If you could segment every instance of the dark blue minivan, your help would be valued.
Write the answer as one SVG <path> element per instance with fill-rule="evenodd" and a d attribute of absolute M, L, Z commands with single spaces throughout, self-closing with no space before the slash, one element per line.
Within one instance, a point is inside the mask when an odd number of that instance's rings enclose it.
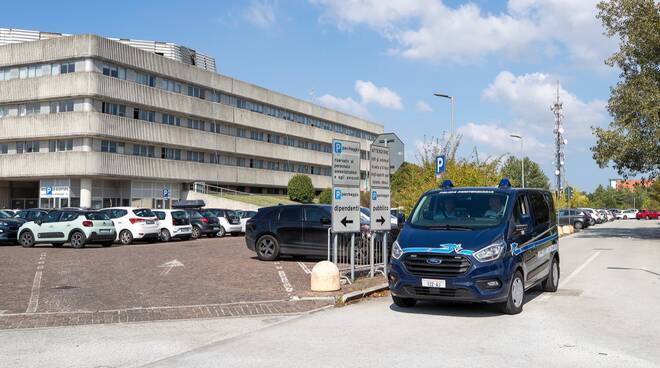
<path fill-rule="evenodd" d="M 454 188 L 448 180 L 444 182 L 441 189 L 431 190 L 422 195 L 416 204 L 392 248 L 391 265 L 388 275 L 389 284 L 394 303 L 400 307 L 413 307 L 418 300 L 438 300 L 472 302 L 500 303 L 503 313 L 516 314 L 522 311 L 525 292 L 540 283 L 544 291 L 553 292 L 557 290 L 560 275 L 556 215 L 552 195 L 548 190 L 512 188 L 508 180 L 503 179 L 498 187 Z"/>

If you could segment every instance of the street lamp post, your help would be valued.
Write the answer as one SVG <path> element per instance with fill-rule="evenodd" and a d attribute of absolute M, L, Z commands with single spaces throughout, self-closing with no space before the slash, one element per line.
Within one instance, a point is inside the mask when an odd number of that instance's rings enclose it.
<path fill-rule="evenodd" d="M 524 147 L 523 143 L 524 139 L 522 135 L 520 134 L 510 134 L 510 137 L 521 140 L 520 141 L 521 151 L 521 176 L 522 188 L 525 188 L 525 177 L 524 158 Z"/>
<path fill-rule="evenodd" d="M 445 98 L 450 100 L 451 110 L 451 119 L 450 132 L 452 136 L 454 133 L 454 96 L 451 96 L 447 94 L 439 93 L 434 93 L 434 96 L 439 97 Z"/>

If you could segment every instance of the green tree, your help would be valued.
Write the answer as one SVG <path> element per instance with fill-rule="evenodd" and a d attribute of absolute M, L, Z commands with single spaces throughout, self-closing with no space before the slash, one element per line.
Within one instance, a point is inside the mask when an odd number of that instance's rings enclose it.
<path fill-rule="evenodd" d="M 608 65 L 617 67 L 621 70 L 619 83 L 611 89 L 611 95 L 608 104 L 608 110 L 613 118 L 607 129 L 598 128 L 594 130 L 597 140 L 596 145 L 592 148 L 593 156 L 600 167 L 606 167 L 611 161 L 620 175 L 649 174 L 653 177 L 660 174 L 660 110 L 660 7 L 655 0 L 609 0 L 598 3 L 598 17 L 602 22 L 607 36 L 619 38 L 619 50 L 604 62 Z"/>
<path fill-rule="evenodd" d="M 288 192 L 289 198 L 293 201 L 304 203 L 311 203 L 313 200 L 315 195 L 315 191 L 309 176 L 302 174 L 296 174 L 289 180 L 288 185 Z"/>
<path fill-rule="evenodd" d="M 525 186 L 529 188 L 537 188 L 550 189 L 550 183 L 548 178 L 541 169 L 538 163 L 526 157 L 524 158 L 525 174 Z M 500 170 L 500 176 L 508 178 L 514 187 L 522 187 L 521 178 L 521 160 L 513 156 L 509 156 Z"/>
<path fill-rule="evenodd" d="M 331 204 L 332 202 L 332 192 L 331 188 L 324 188 L 319 195 L 319 203 L 322 204 Z"/>

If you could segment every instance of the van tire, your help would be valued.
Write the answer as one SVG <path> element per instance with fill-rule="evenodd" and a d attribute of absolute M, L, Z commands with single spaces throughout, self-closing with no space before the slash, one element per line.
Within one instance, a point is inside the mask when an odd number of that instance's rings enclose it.
<path fill-rule="evenodd" d="M 523 311 L 524 297 L 524 279 L 522 274 L 520 271 L 516 271 L 511 281 L 509 289 L 508 297 L 506 302 L 502 303 L 501 310 L 503 313 L 513 315 L 518 314 Z M 515 292 L 516 295 L 514 295 L 514 288 L 516 289 Z"/>
<path fill-rule="evenodd" d="M 558 288 L 560 273 L 559 263 L 557 257 L 553 257 L 549 274 L 545 280 L 543 281 L 541 285 L 544 292 L 556 292 Z"/>
<path fill-rule="evenodd" d="M 408 298 L 400 297 L 392 295 L 392 299 L 394 303 L 397 307 L 404 308 L 411 308 L 415 306 L 417 302 L 417 300 L 412 298 Z"/>
<path fill-rule="evenodd" d="M 576 221 L 574 224 L 574 228 L 578 230 L 579 230 L 583 228 L 583 223 L 580 221 Z"/>

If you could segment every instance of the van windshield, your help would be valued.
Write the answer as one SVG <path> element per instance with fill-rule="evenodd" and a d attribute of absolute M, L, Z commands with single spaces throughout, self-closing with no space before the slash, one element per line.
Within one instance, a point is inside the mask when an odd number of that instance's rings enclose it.
<path fill-rule="evenodd" d="M 417 227 L 431 229 L 462 230 L 471 230 L 497 226 L 502 223 L 508 202 L 508 195 L 500 192 L 485 190 L 476 190 L 474 191 L 446 191 L 429 193 L 423 196 L 414 210 L 410 220 L 411 225 Z"/>

